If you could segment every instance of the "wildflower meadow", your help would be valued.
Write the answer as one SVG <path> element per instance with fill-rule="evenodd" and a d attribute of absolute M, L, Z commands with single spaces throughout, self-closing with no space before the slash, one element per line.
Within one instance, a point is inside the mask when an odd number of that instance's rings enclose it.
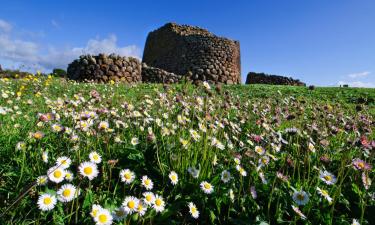
<path fill-rule="evenodd" d="M 316 88 L 257 85 L 229 85 L 217 86 L 205 82 L 198 86 L 187 84 L 164 85 L 148 84 L 128 85 L 115 83 L 105 84 L 79 83 L 51 76 L 31 75 L 18 79 L 0 79 L 0 224 L 259 224 L 375 224 L 375 198 L 374 171 L 375 135 L 374 131 L 375 89 L 337 88 Z"/>

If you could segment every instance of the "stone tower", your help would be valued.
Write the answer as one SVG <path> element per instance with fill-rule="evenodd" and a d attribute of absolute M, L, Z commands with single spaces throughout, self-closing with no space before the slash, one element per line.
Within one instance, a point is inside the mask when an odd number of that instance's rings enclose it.
<path fill-rule="evenodd" d="M 226 38 L 218 37 L 206 30 L 198 27 L 184 25 L 180 25 L 173 23 L 168 23 L 160 28 L 149 33 L 147 38 L 143 56 L 143 62 L 150 66 L 158 68 L 173 73 L 187 76 L 193 80 L 210 81 L 231 84 L 236 84 L 241 82 L 240 60 L 240 46 L 238 41 L 234 41 Z"/>

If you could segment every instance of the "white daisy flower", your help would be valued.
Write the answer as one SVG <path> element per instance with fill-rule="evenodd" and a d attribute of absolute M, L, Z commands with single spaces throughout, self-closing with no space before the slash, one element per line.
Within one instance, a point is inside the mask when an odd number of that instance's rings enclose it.
<path fill-rule="evenodd" d="M 113 223 L 113 218 L 109 210 L 101 208 L 97 213 L 96 217 L 94 217 L 94 219 L 97 225 L 109 225 Z"/>
<path fill-rule="evenodd" d="M 151 206 L 153 204 L 154 204 L 155 199 L 155 195 L 151 192 L 144 192 L 142 195 L 144 196 L 143 201 L 144 201 L 146 205 Z"/>
<path fill-rule="evenodd" d="M 229 171 L 225 170 L 223 172 L 222 170 L 221 176 L 221 180 L 225 183 L 229 182 L 231 178 L 231 175 Z"/>
<path fill-rule="evenodd" d="M 63 130 L 63 126 L 62 126 L 59 124 L 53 124 L 51 127 L 53 132 L 58 133 L 62 131 Z"/>
<path fill-rule="evenodd" d="M 141 182 L 142 186 L 144 186 L 147 190 L 151 190 L 153 188 L 153 184 L 152 180 L 145 175 L 145 176 L 142 177 Z"/>
<path fill-rule="evenodd" d="M 169 178 L 172 184 L 172 185 L 176 185 L 178 181 L 178 176 L 176 172 L 172 171 L 171 171 L 169 175 Z"/>
<path fill-rule="evenodd" d="M 236 165 L 240 165 L 241 162 L 239 158 L 235 157 L 234 160 Z"/>
<path fill-rule="evenodd" d="M 45 193 L 45 194 L 40 195 L 37 202 L 38 206 L 39 209 L 43 211 L 47 211 L 52 210 L 55 206 L 57 201 L 55 196 L 48 194 Z"/>
<path fill-rule="evenodd" d="M 48 163 L 48 152 L 46 151 L 45 150 L 42 154 L 42 159 L 44 163 Z"/>
<path fill-rule="evenodd" d="M 79 166 L 78 168 L 81 175 L 88 178 L 90 180 L 91 180 L 98 176 L 99 172 L 96 164 L 91 162 L 82 162 Z"/>
<path fill-rule="evenodd" d="M 92 206 L 92 210 L 91 210 L 90 214 L 94 219 L 98 214 L 99 210 L 103 209 L 100 205 L 94 204 Z"/>
<path fill-rule="evenodd" d="M 189 212 L 194 219 L 197 219 L 199 216 L 199 212 L 196 206 L 193 202 L 189 202 L 188 204 L 189 210 Z"/>
<path fill-rule="evenodd" d="M 145 214 L 147 210 L 147 205 L 143 205 L 145 204 L 141 201 L 140 200 L 136 209 L 136 212 L 141 216 L 145 215 Z"/>
<path fill-rule="evenodd" d="M 97 164 L 101 163 L 102 159 L 100 155 L 96 152 L 91 152 L 89 155 L 90 161 Z"/>
<path fill-rule="evenodd" d="M 65 170 L 66 174 L 65 172 L 65 180 L 69 181 L 70 182 L 73 180 L 74 176 L 72 172 L 68 170 Z"/>
<path fill-rule="evenodd" d="M 353 219 L 351 225 L 360 225 L 360 224 L 357 219 Z"/>
<path fill-rule="evenodd" d="M 309 198 L 308 194 L 304 191 L 300 190 L 302 191 L 296 191 L 294 192 L 292 197 L 293 199 L 297 204 L 298 205 L 306 205 L 308 203 L 309 199 Z"/>
<path fill-rule="evenodd" d="M 247 176 L 247 171 L 240 165 L 236 165 L 236 170 L 240 172 L 241 176 Z"/>
<path fill-rule="evenodd" d="M 200 186 L 202 191 L 207 194 L 211 194 L 214 190 L 214 186 L 209 183 L 205 181 L 204 181 L 200 183 Z"/>
<path fill-rule="evenodd" d="M 109 127 L 109 123 L 105 121 L 101 121 L 98 126 L 98 129 L 101 130 L 107 130 Z"/>
<path fill-rule="evenodd" d="M 260 146 L 256 146 L 255 148 L 255 152 L 259 154 L 259 155 L 263 155 L 265 152 L 264 148 Z"/>
<path fill-rule="evenodd" d="M 138 144 L 139 144 L 139 142 L 138 138 L 134 137 L 131 139 L 131 144 L 134 146 Z"/>
<path fill-rule="evenodd" d="M 62 168 L 55 166 L 53 167 L 51 167 L 47 172 L 48 177 L 52 182 L 59 183 L 63 181 L 65 177 L 65 170 L 62 169 Z"/>
<path fill-rule="evenodd" d="M 124 169 L 120 171 L 120 175 L 121 181 L 127 183 L 125 184 L 129 184 L 134 181 L 135 177 L 135 176 L 134 172 L 133 172 L 128 169 Z"/>
<path fill-rule="evenodd" d="M 69 167 L 71 163 L 71 159 L 69 157 L 63 156 L 58 158 L 57 158 L 56 162 L 56 166 L 60 166 L 58 167 L 65 169 L 69 168 Z"/>
<path fill-rule="evenodd" d="M 326 183 L 327 185 L 331 185 L 335 184 L 337 180 L 335 176 L 329 172 L 327 171 L 320 171 L 320 179 Z"/>
<path fill-rule="evenodd" d="M 318 193 L 322 196 L 330 203 L 332 202 L 332 199 L 329 195 L 328 191 L 321 189 L 319 187 L 315 188 L 317 189 Z"/>
<path fill-rule="evenodd" d="M 79 193 L 79 192 L 75 186 L 71 184 L 65 184 L 61 186 L 61 187 L 57 192 L 57 199 L 61 202 L 69 202 L 73 200 L 74 198 L 78 197 Z"/>
<path fill-rule="evenodd" d="M 39 176 L 36 181 L 38 186 L 42 186 L 47 184 L 48 181 L 48 177 L 44 175 L 40 176 Z"/>
<path fill-rule="evenodd" d="M 153 208 L 157 211 L 155 212 L 160 212 L 164 211 L 165 207 L 165 202 L 162 197 L 163 196 L 155 195 L 155 200 L 153 206 Z"/>
<path fill-rule="evenodd" d="M 25 150 L 26 148 L 26 143 L 22 141 L 20 142 L 18 142 L 16 146 L 16 149 L 19 150 Z"/>
<path fill-rule="evenodd" d="M 136 211 L 139 203 L 139 200 L 136 198 L 132 196 L 127 196 L 122 204 L 123 207 L 127 214 L 131 214 Z"/>

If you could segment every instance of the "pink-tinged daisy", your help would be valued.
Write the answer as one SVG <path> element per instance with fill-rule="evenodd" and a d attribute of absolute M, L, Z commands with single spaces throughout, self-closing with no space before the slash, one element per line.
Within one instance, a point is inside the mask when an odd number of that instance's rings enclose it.
<path fill-rule="evenodd" d="M 145 176 L 142 177 L 141 182 L 142 186 L 144 186 L 147 190 L 151 190 L 153 188 L 153 184 L 152 180 L 145 175 Z"/>
<path fill-rule="evenodd" d="M 294 192 L 292 197 L 293 199 L 297 204 L 298 205 L 306 205 L 308 203 L 309 199 L 309 198 L 308 194 L 304 191 L 300 190 L 302 191 L 296 191 Z"/>
<path fill-rule="evenodd" d="M 135 177 L 135 176 L 134 172 L 133 172 L 128 169 L 124 169 L 120 171 L 120 175 L 121 181 L 127 183 L 125 184 L 129 184 L 134 181 Z"/>
<path fill-rule="evenodd" d="M 354 159 L 353 158 L 352 164 L 354 169 L 358 170 L 365 171 L 371 170 L 371 165 L 362 160 L 358 158 Z"/>
<path fill-rule="evenodd" d="M 207 194 L 211 194 L 214 190 L 214 186 L 209 183 L 205 181 L 204 181 L 200 183 L 200 186 L 202 191 Z"/>
<path fill-rule="evenodd" d="M 306 220 L 307 218 L 300 210 L 299 208 L 293 205 L 292 204 L 292 209 L 302 218 L 300 219 Z"/>
<path fill-rule="evenodd" d="M 320 171 L 320 179 L 326 183 L 327 185 L 331 185 L 335 184 L 337 180 L 335 176 L 331 173 L 327 171 Z"/>

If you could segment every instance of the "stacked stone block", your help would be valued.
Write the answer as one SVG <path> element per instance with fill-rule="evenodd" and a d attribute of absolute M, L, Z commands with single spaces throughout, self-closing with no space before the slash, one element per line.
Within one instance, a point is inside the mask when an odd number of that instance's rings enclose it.
<path fill-rule="evenodd" d="M 79 59 L 75 60 L 70 64 L 68 66 L 67 72 L 69 80 L 70 79 L 81 81 L 108 82 L 111 81 L 127 83 L 134 83 L 141 82 L 142 79 L 141 74 L 141 63 L 138 59 L 131 57 L 122 57 L 118 55 L 113 54 L 109 55 L 104 54 L 100 54 L 96 56 L 88 55 L 82 55 Z"/>
<path fill-rule="evenodd" d="M 178 25 L 174 23 L 169 23 L 150 33 L 147 38 L 143 56 L 143 62 L 150 66 L 158 68 L 176 74 L 183 75 L 192 80 L 209 81 L 217 83 L 222 83 L 233 84 L 240 83 L 241 79 L 240 62 L 240 47 L 238 41 L 234 41 L 224 38 L 218 37 L 206 30 L 198 27 L 183 25 Z M 144 76 L 145 80 L 149 79 Z M 163 80 L 158 81 L 163 83 Z"/>
<path fill-rule="evenodd" d="M 166 83 L 168 84 L 177 83 L 183 80 L 184 76 L 168 72 L 164 70 L 157 68 L 148 66 L 147 64 L 143 63 L 142 66 L 142 81 L 148 83 Z"/>

